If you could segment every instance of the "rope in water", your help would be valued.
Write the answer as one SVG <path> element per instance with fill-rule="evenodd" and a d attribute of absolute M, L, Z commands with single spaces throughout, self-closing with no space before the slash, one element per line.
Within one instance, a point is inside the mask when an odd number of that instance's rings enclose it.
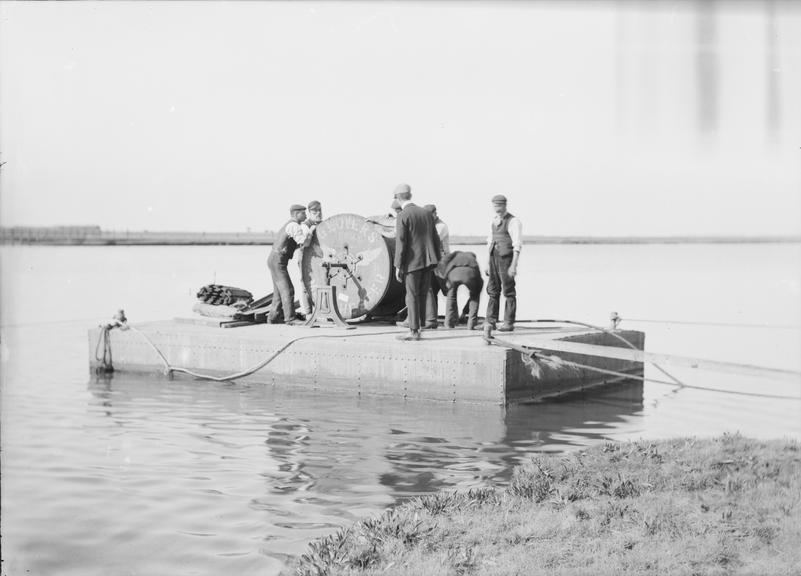
<path fill-rule="evenodd" d="M 164 355 L 146 334 L 133 326 L 125 324 L 109 325 L 103 326 L 96 348 L 95 355 L 96 360 L 102 363 L 102 369 L 109 371 L 113 371 L 109 331 L 117 326 L 134 331 L 142 337 L 156 353 L 163 363 L 166 374 L 170 375 L 175 372 L 183 373 L 200 379 L 221 382 L 226 382 L 246 377 L 262 369 L 295 343 L 306 339 L 356 337 L 396 334 L 397 330 L 374 333 L 358 334 L 319 334 L 302 336 L 292 339 L 277 350 L 266 359 L 243 371 L 225 376 L 217 376 L 197 372 L 182 367 L 172 366 Z M 561 364 L 618 377 L 675 386 L 679 388 L 688 388 L 744 396 L 799 400 L 797 397 L 726 390 L 685 384 L 653 362 L 651 364 L 668 376 L 672 382 L 597 367 L 563 359 L 559 356 L 545 354 L 538 349 L 519 345 L 484 334 L 476 334 L 475 337 L 482 336 L 487 343 L 516 350 L 533 358 L 556 364 Z M 521 323 L 555 323 L 579 325 L 604 332 L 623 342 L 632 349 L 639 350 L 636 346 L 623 337 L 606 328 L 578 321 L 550 319 L 523 320 Z M 102 358 L 99 354 L 101 342 L 104 348 Z"/>
<path fill-rule="evenodd" d="M 638 349 L 633 351 L 639 359 L 629 358 L 630 361 L 648 362 L 653 363 L 657 361 L 688 367 L 714 371 L 756 376 L 795 382 L 801 382 L 801 371 L 796 370 L 730 362 L 655 353 L 650 353 Z M 622 358 L 616 354 L 612 354 L 611 357 Z M 525 327 L 522 329 L 535 330 L 534 328 Z M 558 347 L 564 352 L 571 351 Z M 544 349 L 551 349 L 547 345 Z M 602 353 L 597 355 L 604 356 Z"/>
<path fill-rule="evenodd" d="M 639 350 L 636 346 L 626 339 L 613 331 L 603 327 L 583 322 L 569 320 L 549 319 L 534 319 L 521 321 L 521 323 L 551 323 L 575 325 L 586 327 L 601 331 L 612 336 L 622 342 L 630 348 L 635 350 Z M 652 361 L 650 363 L 661 372 L 672 380 L 674 385 L 683 386 L 683 383 L 656 363 Z"/>
<path fill-rule="evenodd" d="M 801 330 L 801 325 L 767 324 L 735 323 L 703 321 L 673 320 L 645 319 L 629 318 L 620 318 L 628 322 L 650 323 L 676 325 L 710 326 L 719 327 L 753 328 L 764 329 Z"/>
<path fill-rule="evenodd" d="M 801 400 L 801 397 L 736 391 L 678 383 L 673 382 L 597 367 L 563 359 L 558 356 L 545 354 L 538 349 L 522 346 L 491 336 L 484 339 L 490 344 L 516 350 L 533 358 L 556 364 L 562 364 L 622 378 L 675 386 L 679 389 L 684 388 L 716 392 L 734 395 L 778 399 Z"/>

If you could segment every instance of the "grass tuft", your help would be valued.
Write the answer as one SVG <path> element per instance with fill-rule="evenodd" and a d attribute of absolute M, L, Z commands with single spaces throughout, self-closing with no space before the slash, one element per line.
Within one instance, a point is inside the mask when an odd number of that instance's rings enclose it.
<path fill-rule="evenodd" d="M 509 486 L 503 489 L 484 488 L 460 492 L 445 492 L 416 499 L 395 509 L 314 542 L 296 564 L 296 574 L 303 576 L 432 574 L 436 575 L 545 573 L 554 575 L 583 574 L 605 576 L 624 574 L 795 574 L 801 563 L 801 551 L 796 543 L 801 540 L 801 453 L 798 442 L 789 440 L 764 442 L 729 434 L 711 439 L 682 438 L 655 442 L 607 443 L 593 449 L 561 456 L 539 454 L 515 470 Z"/>

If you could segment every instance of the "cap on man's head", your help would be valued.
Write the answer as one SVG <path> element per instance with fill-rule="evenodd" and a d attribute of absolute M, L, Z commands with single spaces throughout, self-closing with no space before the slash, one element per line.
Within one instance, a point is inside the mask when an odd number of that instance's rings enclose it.
<path fill-rule="evenodd" d="M 505 196 L 500 194 L 492 197 L 491 202 L 494 204 L 506 204 L 507 200 Z"/>
<path fill-rule="evenodd" d="M 306 210 L 306 207 L 302 205 L 297 204 L 293 204 L 290 208 L 290 214 L 295 212 L 298 211 L 302 211 Z"/>
<path fill-rule="evenodd" d="M 424 205 L 424 209 L 432 213 L 436 212 L 437 210 L 436 206 L 432 204 L 426 204 L 428 205 Z"/>
<path fill-rule="evenodd" d="M 394 196 L 396 197 L 403 194 L 411 194 L 411 189 L 409 185 L 405 183 L 402 183 L 397 186 L 396 187 L 394 191 Z"/>
<path fill-rule="evenodd" d="M 311 210 L 319 210 L 321 207 L 321 203 L 318 201 L 314 200 L 308 203 L 308 209 Z"/>

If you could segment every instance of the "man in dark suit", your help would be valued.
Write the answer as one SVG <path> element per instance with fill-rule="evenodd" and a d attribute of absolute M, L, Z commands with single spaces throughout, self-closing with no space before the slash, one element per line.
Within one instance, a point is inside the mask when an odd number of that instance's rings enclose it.
<path fill-rule="evenodd" d="M 420 327 L 425 322 L 425 303 L 432 271 L 438 263 L 441 255 L 441 245 L 432 213 L 416 205 L 411 202 L 411 190 L 408 184 L 401 184 L 396 187 L 394 194 L 402 209 L 396 221 L 396 238 L 394 263 L 398 281 L 404 284 L 406 292 L 406 302 L 410 334 L 397 337 L 402 340 L 420 340 Z"/>
<path fill-rule="evenodd" d="M 459 320 L 459 316 L 457 304 L 457 294 L 459 286 L 464 285 L 468 288 L 469 294 L 467 327 L 469 331 L 476 327 L 479 303 L 483 284 L 482 274 L 476 256 L 473 252 L 461 251 L 454 251 L 444 256 L 436 268 L 435 273 L 442 289 L 446 294 L 446 305 L 445 328 L 455 328 Z"/>

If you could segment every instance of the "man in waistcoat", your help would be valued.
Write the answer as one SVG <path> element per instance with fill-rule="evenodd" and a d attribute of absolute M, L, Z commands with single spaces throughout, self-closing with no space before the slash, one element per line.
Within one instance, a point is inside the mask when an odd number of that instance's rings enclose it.
<path fill-rule="evenodd" d="M 516 294 L 515 279 L 522 243 L 522 224 L 519 219 L 507 211 L 507 198 L 502 195 L 495 195 L 492 199 L 495 216 L 491 225 L 491 231 L 488 237 L 489 261 L 485 274 L 489 276 L 487 291 L 489 298 L 486 314 L 486 322 L 492 329 L 496 329 L 499 313 L 501 292 L 505 299 L 503 324 L 497 330 L 504 332 L 513 331 L 516 314 Z"/>
<path fill-rule="evenodd" d="M 459 320 L 459 314 L 457 304 L 457 294 L 459 286 L 465 285 L 468 289 L 469 294 L 467 326 L 468 330 L 473 330 L 476 326 L 480 296 L 484 283 L 476 255 L 472 252 L 464 251 L 454 251 L 445 255 L 436 268 L 435 272 L 438 282 L 446 296 L 445 328 L 455 328 Z"/>
<path fill-rule="evenodd" d="M 396 238 L 394 264 L 398 281 L 405 285 L 406 293 L 406 302 L 408 314 L 409 334 L 400 336 L 400 340 L 419 340 L 421 326 L 425 319 L 425 302 L 432 271 L 439 261 L 441 254 L 441 245 L 431 212 L 411 202 L 411 190 L 408 184 L 401 184 L 395 188 L 395 197 L 400 203 L 402 208 L 396 220 Z"/>
<path fill-rule="evenodd" d="M 301 224 L 306 218 L 305 206 L 295 204 L 290 207 L 290 220 L 281 228 L 275 241 L 268 259 L 268 265 L 273 281 L 273 298 L 269 314 L 267 319 L 268 323 L 280 323 L 282 318 L 287 325 L 302 325 L 301 321 L 296 318 L 294 303 L 294 287 L 287 270 L 287 265 L 298 247 L 304 244 L 308 238 L 315 230 L 316 226 L 306 227 Z"/>
<path fill-rule="evenodd" d="M 298 255 L 298 265 L 300 270 L 301 286 L 301 292 L 299 300 L 300 306 L 300 313 L 305 317 L 311 314 L 313 306 L 313 299 L 311 287 L 311 278 L 312 274 L 311 265 L 311 258 L 304 258 L 304 254 L 307 250 L 311 250 L 310 245 L 312 241 L 314 233 L 313 227 L 315 227 L 321 223 L 323 219 L 321 203 L 317 199 L 308 203 L 308 218 L 300 224 L 308 230 L 308 234 L 303 244 L 299 246 Z"/>

